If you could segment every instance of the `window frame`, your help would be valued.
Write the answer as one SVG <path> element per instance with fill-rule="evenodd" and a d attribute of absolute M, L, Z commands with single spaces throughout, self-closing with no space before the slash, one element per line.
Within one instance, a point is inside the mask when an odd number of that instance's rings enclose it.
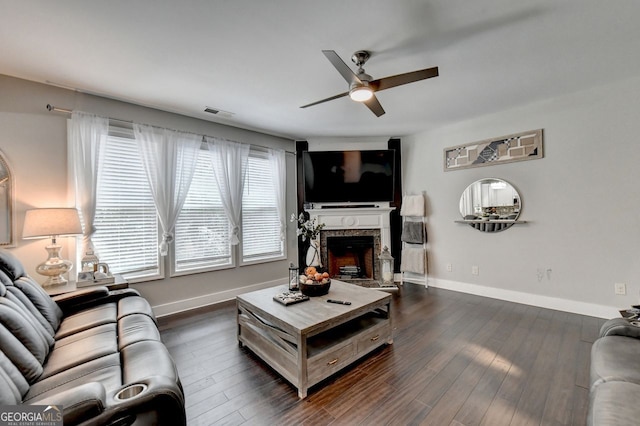
<path fill-rule="evenodd" d="M 158 265 L 157 272 L 137 275 L 133 272 L 125 273 L 119 273 L 130 283 L 137 283 L 161 280 L 166 278 L 166 271 L 165 262 L 158 252 Z M 130 140 L 132 144 L 136 144 L 132 125 L 124 126 L 120 124 L 116 126 L 110 119 L 109 128 L 109 132 L 107 138 L 117 138 L 126 140 Z M 156 224 L 157 228 L 156 243 L 159 247 L 162 238 L 162 234 L 159 220 L 156 213 Z M 82 250 L 82 241 L 79 241 L 77 252 L 80 259 L 83 255 Z M 69 165 L 73 170 L 73 164 Z"/>
<path fill-rule="evenodd" d="M 282 251 L 280 255 L 268 257 L 262 257 L 253 259 L 245 260 L 243 255 L 244 247 L 244 229 L 241 228 L 240 242 L 237 247 L 238 262 L 240 266 L 251 265 L 287 260 L 286 219 L 285 217 L 285 238 L 281 241 Z M 267 157 L 267 148 L 254 147 L 252 144 L 249 156 L 249 160 L 252 156 L 261 158 L 263 159 Z M 286 192 L 286 184 L 284 189 Z M 241 225 L 243 222 L 241 217 L 241 219 Z"/>
<path fill-rule="evenodd" d="M 170 245 L 168 262 L 170 262 L 169 271 L 170 269 L 170 277 L 177 277 L 208 272 L 218 271 L 236 268 L 238 265 L 237 258 L 238 260 L 237 252 L 234 248 L 234 246 L 229 243 L 230 249 L 230 262 L 222 265 L 208 265 L 200 267 L 188 269 L 180 270 L 177 269 L 177 260 L 175 239 Z M 203 144 L 201 151 L 209 154 L 208 148 Z M 231 228 L 228 219 L 226 219 L 229 226 L 229 235 L 231 235 Z M 175 228 L 174 230 L 174 236 L 175 234 Z M 207 159 L 210 164 L 211 162 Z"/>

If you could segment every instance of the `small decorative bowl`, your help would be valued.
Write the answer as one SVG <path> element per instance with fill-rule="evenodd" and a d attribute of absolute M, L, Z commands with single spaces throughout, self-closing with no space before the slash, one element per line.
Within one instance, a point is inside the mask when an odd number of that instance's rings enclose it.
<path fill-rule="evenodd" d="M 327 294 L 330 288 L 331 281 L 329 278 L 326 283 L 318 282 L 313 280 L 311 284 L 301 283 L 299 284 L 301 292 L 306 295 L 310 297 L 319 296 Z"/>

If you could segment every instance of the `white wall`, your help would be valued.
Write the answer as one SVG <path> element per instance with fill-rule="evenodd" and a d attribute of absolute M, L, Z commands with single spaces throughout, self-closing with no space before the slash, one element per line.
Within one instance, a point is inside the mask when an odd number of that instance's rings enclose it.
<path fill-rule="evenodd" d="M 432 285 L 563 310 L 604 317 L 617 316 L 617 309 L 639 303 L 640 279 L 640 159 L 640 77 L 572 95 L 533 104 L 403 138 L 404 191 L 425 191 L 428 199 L 429 277 Z M 530 222 L 495 234 L 483 233 L 463 224 L 454 223 L 460 216 L 458 209 L 460 194 L 471 182 L 484 177 L 502 178 L 513 184 L 522 196 L 522 219 Z M 538 128 L 543 128 L 544 159 L 447 172 L 443 172 L 443 148 Z M 615 282 L 626 283 L 627 296 L 614 295 Z M 472 265 L 479 265 L 479 275 L 471 275 Z M 448 263 L 453 264 L 452 272 L 445 270 Z"/>
<path fill-rule="evenodd" d="M 35 274 L 35 266 L 46 258 L 46 240 L 21 240 L 24 212 L 30 208 L 71 205 L 67 187 L 66 121 L 69 115 L 46 111 L 47 103 L 63 108 L 84 111 L 104 116 L 128 120 L 202 134 L 222 137 L 246 143 L 285 149 L 292 152 L 296 149 L 293 141 L 126 103 L 0 75 L 0 150 L 4 153 L 15 176 L 17 235 L 17 247 L 10 250 L 22 261 L 30 275 L 42 282 L 44 277 Z M 288 272 L 288 260 L 154 281 L 132 285 L 149 300 L 157 314 L 161 315 L 232 298 L 235 294 L 255 287 L 285 283 Z M 287 154 L 287 211 L 295 212 L 296 177 L 294 155 Z M 295 228 L 290 223 L 287 244 L 289 258 L 295 261 L 297 250 Z M 69 242 L 62 254 L 68 256 L 73 248 Z"/>

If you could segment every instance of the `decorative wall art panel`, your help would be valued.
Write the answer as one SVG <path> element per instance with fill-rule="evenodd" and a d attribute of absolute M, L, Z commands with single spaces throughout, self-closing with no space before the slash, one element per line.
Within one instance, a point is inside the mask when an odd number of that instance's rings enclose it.
<path fill-rule="evenodd" d="M 511 162 L 543 158 L 543 150 L 542 129 L 531 131 L 494 138 L 447 148 L 444 149 L 444 170 L 447 171 L 475 167 L 486 166 Z"/>

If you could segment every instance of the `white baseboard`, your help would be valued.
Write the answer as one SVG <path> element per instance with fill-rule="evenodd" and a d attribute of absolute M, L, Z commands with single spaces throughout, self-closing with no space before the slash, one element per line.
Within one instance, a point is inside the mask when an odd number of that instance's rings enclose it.
<path fill-rule="evenodd" d="M 521 292 L 484 286 L 456 281 L 445 280 L 434 278 L 429 278 L 429 286 L 492 298 L 534 306 L 567 312 L 607 319 L 619 316 L 618 309 L 614 307 L 558 298 Z"/>
<path fill-rule="evenodd" d="M 613 307 L 521 292 L 455 281 L 438 279 L 429 277 L 428 286 L 507 301 L 573 313 L 607 319 L 619 316 L 618 308 Z M 278 285 L 287 282 L 287 277 L 275 280 L 251 285 L 238 288 L 182 300 L 161 305 L 153 306 L 153 312 L 158 318 L 230 300 L 241 294 Z"/>
<path fill-rule="evenodd" d="M 284 277 L 283 278 L 233 289 L 209 294 L 197 297 L 182 300 L 165 304 L 153 306 L 152 308 L 155 316 L 158 318 L 169 315 L 175 314 L 210 305 L 234 299 L 238 295 L 265 288 L 272 287 L 288 282 L 288 278 Z"/>

